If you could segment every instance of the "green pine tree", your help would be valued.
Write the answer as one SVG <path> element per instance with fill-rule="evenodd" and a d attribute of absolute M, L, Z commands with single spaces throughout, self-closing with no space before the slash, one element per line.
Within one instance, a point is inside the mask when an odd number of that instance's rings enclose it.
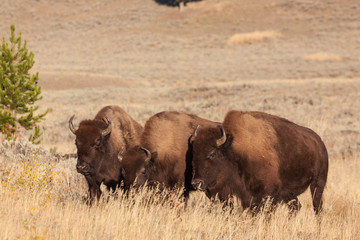
<path fill-rule="evenodd" d="M 40 121 L 44 120 L 45 115 L 48 113 L 48 109 L 43 113 L 36 115 L 34 112 L 38 110 L 39 107 L 34 105 L 36 101 L 42 99 L 41 95 L 41 89 L 38 85 L 39 78 L 39 74 L 30 74 L 29 71 L 35 63 L 33 53 L 28 51 L 26 41 L 22 42 L 21 37 L 21 32 L 18 37 L 15 34 L 15 26 L 11 24 L 11 35 L 9 39 L 10 43 L 5 42 L 5 37 L 3 39 L 0 51 L 0 129 L 1 133 L 8 139 L 16 139 L 19 135 L 20 128 L 22 127 L 27 130 L 34 130 L 29 139 L 32 142 L 38 144 L 39 142 L 39 138 L 42 134 L 38 125 Z"/>

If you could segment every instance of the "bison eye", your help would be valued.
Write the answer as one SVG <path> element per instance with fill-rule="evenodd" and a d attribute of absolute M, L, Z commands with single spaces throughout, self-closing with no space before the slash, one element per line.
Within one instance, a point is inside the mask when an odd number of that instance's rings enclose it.
<path fill-rule="evenodd" d="M 216 155 L 216 151 L 214 150 L 212 151 L 211 151 L 207 157 L 207 158 L 212 160 L 213 159 L 214 159 Z"/>
<path fill-rule="evenodd" d="M 139 173 L 139 175 L 145 175 L 146 173 L 146 169 L 144 168 L 145 169 L 141 169 Z"/>
<path fill-rule="evenodd" d="M 101 145 L 101 140 L 100 139 L 96 139 L 93 146 L 94 148 L 99 149 Z"/>

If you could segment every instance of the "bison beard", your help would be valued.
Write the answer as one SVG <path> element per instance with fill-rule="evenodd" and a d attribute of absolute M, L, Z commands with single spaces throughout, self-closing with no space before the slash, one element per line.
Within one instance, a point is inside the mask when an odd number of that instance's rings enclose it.
<path fill-rule="evenodd" d="M 187 168 L 192 170 L 192 178 L 186 180 L 188 186 L 190 181 L 193 188 L 205 190 L 209 198 L 217 196 L 222 200 L 228 200 L 230 196 L 235 196 L 240 198 L 243 208 L 250 208 L 259 210 L 265 198 L 271 197 L 273 205 L 282 202 L 290 204 L 292 209 L 300 209 L 300 204 L 296 196 L 302 193 L 310 186 L 314 210 L 317 215 L 322 209 L 322 196 L 327 179 L 328 165 L 328 157 L 326 148 L 320 137 L 311 130 L 279 117 L 260 112 L 249 112 L 229 111 L 220 127 L 200 127 L 189 141 L 189 150 L 187 162 Z"/>

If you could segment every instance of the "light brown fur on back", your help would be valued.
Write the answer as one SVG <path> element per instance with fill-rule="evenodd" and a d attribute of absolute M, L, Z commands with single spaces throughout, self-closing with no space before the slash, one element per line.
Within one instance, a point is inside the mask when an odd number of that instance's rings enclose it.
<path fill-rule="evenodd" d="M 234 152 L 239 155 L 246 156 L 248 160 L 246 171 L 260 179 L 270 183 L 276 179 L 279 179 L 278 174 L 279 161 L 277 153 L 274 147 L 277 142 L 277 138 L 276 133 L 271 124 L 267 120 L 255 118 L 247 112 L 230 111 L 226 116 L 223 123 L 224 128 L 227 133 L 231 133 L 234 137 L 232 143 Z M 277 180 L 276 184 L 280 183 Z M 267 165 L 266 169 L 263 167 Z"/>

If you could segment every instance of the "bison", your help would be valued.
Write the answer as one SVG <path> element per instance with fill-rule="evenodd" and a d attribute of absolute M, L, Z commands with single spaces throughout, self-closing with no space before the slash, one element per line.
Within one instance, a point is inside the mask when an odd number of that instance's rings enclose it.
<path fill-rule="evenodd" d="M 322 140 L 315 132 L 308 128 L 300 126 L 283 118 L 260 112 L 253 112 L 229 111 L 222 124 L 218 126 L 199 126 L 189 141 L 188 162 L 193 173 L 191 178 L 186 180 L 192 184 L 195 189 L 204 191 L 209 198 L 218 196 L 220 200 L 227 201 L 230 195 L 240 198 L 243 209 L 248 208 L 258 211 L 266 198 L 271 198 L 274 205 L 280 202 L 288 203 L 290 208 L 294 210 L 299 210 L 301 206 L 297 196 L 305 191 L 310 186 L 314 211 L 317 215 L 322 209 L 322 196 L 327 179 L 328 167 L 328 157 L 327 150 Z"/>
<path fill-rule="evenodd" d="M 135 147 L 124 154 L 122 164 L 124 179 L 124 183 L 127 189 L 133 184 L 135 188 L 142 186 L 147 182 L 149 187 L 158 186 L 161 188 L 174 189 L 179 189 L 184 187 L 185 171 L 186 165 L 187 141 L 193 132 L 196 126 L 200 124 L 203 126 L 216 126 L 216 123 L 210 121 L 188 113 L 176 111 L 165 111 L 156 114 L 148 119 L 144 127 L 140 142 L 140 147 Z M 186 189 L 190 188 L 190 184 Z"/>
<path fill-rule="evenodd" d="M 69 119 L 69 127 L 71 131 L 76 137 L 75 143 L 77 148 L 77 163 L 76 168 L 78 172 L 84 175 L 87 181 L 89 189 L 89 201 L 93 203 L 95 196 L 98 200 L 101 194 L 100 186 L 103 182 L 108 189 L 115 190 L 120 184 L 122 179 L 120 163 L 118 159 L 126 150 L 131 148 L 139 143 L 138 141 L 142 132 L 143 127 L 127 114 L 124 110 L 117 106 L 106 106 L 99 111 L 93 120 L 84 120 L 80 122 L 78 129 L 75 129 L 73 123 L 74 115 Z"/>

